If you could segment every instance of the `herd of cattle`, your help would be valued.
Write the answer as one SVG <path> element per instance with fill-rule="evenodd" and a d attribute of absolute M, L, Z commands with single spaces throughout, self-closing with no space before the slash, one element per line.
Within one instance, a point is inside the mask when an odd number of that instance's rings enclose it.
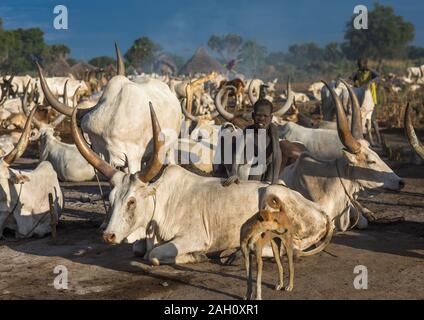
<path fill-rule="evenodd" d="M 195 78 L 173 78 L 150 75 L 126 77 L 124 63 L 117 47 L 117 74 L 95 86 L 99 91 L 94 93 L 87 81 L 68 78 L 45 78 L 41 67 L 37 64 L 39 78 L 2 76 L 0 118 L 2 127 L 11 133 L 0 137 L 1 169 L 0 237 L 6 228 L 14 231 L 17 238 L 43 236 L 51 232 L 64 206 L 64 197 L 58 181 L 84 182 L 92 180 L 98 172 L 109 181 L 111 188 L 109 196 L 110 209 L 105 220 L 103 238 L 108 244 L 133 243 L 133 251 L 155 265 L 171 263 L 191 263 L 205 261 L 207 255 L 239 247 L 241 230 L 262 208 L 274 213 L 276 207 L 263 199 L 273 199 L 290 225 L 292 246 L 297 255 L 310 255 L 323 250 L 330 240 L 334 230 L 345 231 L 352 227 L 367 228 L 366 212 L 356 199 L 360 191 L 388 189 L 398 191 L 404 187 L 404 182 L 372 149 L 372 114 L 375 106 L 368 87 L 354 88 L 342 79 L 328 83 L 313 84 L 310 89 L 314 96 L 321 101 L 322 122 L 316 125 L 296 111 L 296 102 L 304 101 L 306 97 L 293 91 L 289 80 L 285 94 L 277 94 L 276 81 L 266 83 L 259 79 L 228 79 L 215 73 Z M 274 102 L 273 122 L 278 126 L 285 166 L 280 177 L 280 184 L 274 185 L 265 182 L 247 181 L 250 163 L 245 164 L 240 183 L 224 187 L 218 173 L 222 166 L 222 145 L 243 134 L 243 129 L 252 123 L 250 107 L 262 96 Z M 29 141 L 39 140 L 40 164 L 33 170 L 16 170 L 9 166 L 24 153 Z M 410 144 L 420 157 L 424 159 L 424 148 L 412 128 L 411 109 L 408 105 L 405 115 L 405 126 Z M 54 129 L 68 116 L 71 120 L 71 131 L 75 145 L 61 142 Z M 273 231 L 280 235 L 285 233 L 277 224 Z M 257 232 L 272 231 L 268 227 Z M 365 131 L 369 141 L 364 138 Z"/>

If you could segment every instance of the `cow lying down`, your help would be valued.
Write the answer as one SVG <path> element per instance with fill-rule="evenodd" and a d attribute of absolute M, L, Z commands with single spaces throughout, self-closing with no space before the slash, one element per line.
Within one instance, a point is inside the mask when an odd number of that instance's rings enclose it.
<path fill-rule="evenodd" d="M 293 222 L 293 241 L 295 250 L 302 251 L 319 242 L 330 234 L 328 225 L 332 223 L 318 205 L 306 199 L 299 193 L 281 185 L 274 185 L 253 181 L 240 182 L 240 184 L 222 187 L 223 180 L 219 178 L 207 178 L 196 175 L 176 165 L 170 165 L 162 172 L 156 181 L 151 181 L 161 172 L 162 164 L 158 151 L 163 149 L 164 142 L 159 140 L 160 127 L 152 105 L 150 109 L 152 123 L 154 152 L 150 163 L 144 171 L 131 174 L 121 172 L 112 167 L 89 148 L 76 124 L 76 110 L 72 118 L 72 133 L 77 147 L 86 160 L 108 178 L 113 188 L 109 197 L 111 208 L 111 218 L 102 238 L 109 244 L 118 244 L 139 230 L 143 230 L 145 234 L 134 245 L 134 251 L 142 255 L 154 265 L 173 263 L 191 263 L 204 261 L 206 255 L 237 247 L 240 243 L 240 230 L 243 224 L 260 210 L 262 196 L 271 193 L 286 206 L 287 214 Z"/>
<path fill-rule="evenodd" d="M 49 194 L 52 195 L 54 210 L 57 222 L 59 212 L 60 212 L 63 206 L 63 197 L 55 171 L 49 162 L 41 162 L 33 171 L 25 170 L 16 170 L 8 167 L 22 155 L 27 146 L 30 132 L 31 120 L 37 108 L 34 108 L 26 122 L 24 130 L 18 143 L 14 149 L 8 154 L 0 159 L 0 239 L 3 235 L 3 231 L 7 228 L 15 232 L 16 237 L 21 238 L 31 237 L 32 235 L 43 236 L 51 231 L 51 223 Z"/>

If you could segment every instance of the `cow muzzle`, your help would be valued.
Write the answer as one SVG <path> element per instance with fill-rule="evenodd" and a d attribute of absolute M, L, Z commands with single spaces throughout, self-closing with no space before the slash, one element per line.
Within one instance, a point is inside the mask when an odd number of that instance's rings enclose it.
<path fill-rule="evenodd" d="M 103 240 L 108 244 L 116 244 L 116 237 L 114 233 L 104 233 L 103 236 Z"/>

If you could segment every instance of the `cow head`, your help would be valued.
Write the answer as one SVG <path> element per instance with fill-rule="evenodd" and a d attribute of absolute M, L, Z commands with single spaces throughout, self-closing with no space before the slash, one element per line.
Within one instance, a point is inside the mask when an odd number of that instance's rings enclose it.
<path fill-rule="evenodd" d="M 56 117 L 53 121 L 49 123 L 38 120 L 35 116 L 32 120 L 35 126 L 39 130 L 35 130 L 31 132 L 30 140 L 33 141 L 39 139 L 40 137 L 53 136 L 55 132 L 54 131 L 55 127 L 56 127 L 64 120 L 66 116 L 62 114 Z M 29 117 L 30 111 L 28 101 L 28 96 L 29 88 L 31 80 L 29 80 L 24 90 L 24 94 L 21 103 L 22 109 L 25 115 Z M 64 84 L 64 104 L 69 106 L 68 99 L 67 90 L 68 80 Z M 75 102 L 77 89 L 75 92 L 73 101 Z M 38 108 L 41 105 L 36 104 Z M 40 111 L 40 109 L 37 110 Z"/>
<path fill-rule="evenodd" d="M 353 106 L 352 110 L 351 131 L 349 128 L 345 112 L 339 97 L 333 88 L 323 81 L 326 86 L 329 90 L 336 107 L 337 127 L 338 134 L 341 141 L 345 147 L 343 151 L 344 157 L 348 165 L 346 170 L 350 170 L 350 177 L 359 183 L 362 188 L 372 189 L 377 188 L 385 188 L 398 191 L 403 188 L 405 184 L 403 180 L 394 173 L 388 166 L 370 147 L 369 143 L 363 138 L 361 114 L 358 99 L 353 91 L 344 80 L 340 80 L 346 85 Z"/>
<path fill-rule="evenodd" d="M 162 167 L 163 161 L 159 151 L 163 151 L 164 139 L 159 139 L 159 135 L 161 130 L 154 109 L 150 102 L 150 112 L 152 121 L 153 135 L 153 146 L 154 150 L 152 158 L 149 164 L 145 170 L 132 174 L 126 174 L 117 170 L 107 163 L 96 154 L 90 148 L 86 143 L 76 123 L 77 108 L 72 115 L 71 130 L 76 146 L 84 158 L 95 168 L 108 178 L 113 188 L 109 196 L 111 207 L 111 218 L 103 236 L 104 240 L 110 244 L 119 244 L 132 233 L 139 228 L 146 228 L 153 215 L 154 211 L 155 188 L 149 182 L 158 174 Z"/>

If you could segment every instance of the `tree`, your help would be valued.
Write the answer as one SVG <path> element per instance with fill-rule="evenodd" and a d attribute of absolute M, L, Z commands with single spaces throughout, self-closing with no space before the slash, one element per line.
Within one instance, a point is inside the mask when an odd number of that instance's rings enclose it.
<path fill-rule="evenodd" d="M 44 34 L 42 30 L 38 28 L 22 29 L 20 28 L 15 30 L 11 30 L 3 31 L 6 43 L 5 43 L 3 48 L 0 48 L 0 52 L 3 52 L 3 58 L 1 61 L 0 69 L 16 74 L 25 72 L 34 68 L 33 60 L 37 58 L 42 58 L 45 51 Z"/>
<path fill-rule="evenodd" d="M 157 44 L 147 37 L 142 37 L 135 40 L 131 48 L 125 53 L 125 57 L 129 64 L 133 65 L 138 70 L 147 68 L 152 71 L 154 60 L 156 55 L 161 51 L 161 47 Z"/>
<path fill-rule="evenodd" d="M 261 70 L 265 63 L 265 59 L 267 54 L 267 48 L 254 40 L 246 40 L 241 48 L 240 57 L 241 62 L 240 66 L 246 74 L 253 76 L 258 76 L 258 74 Z"/>
<path fill-rule="evenodd" d="M 419 59 L 424 58 L 424 48 L 421 47 L 411 46 L 407 48 L 407 57 L 410 59 Z"/>
<path fill-rule="evenodd" d="M 179 70 L 185 65 L 186 61 L 187 60 L 177 54 L 173 54 L 169 53 L 168 54 L 170 57 L 174 62 L 177 68 L 177 70 Z"/>
<path fill-rule="evenodd" d="M 99 68 L 104 68 L 108 66 L 109 65 L 115 65 L 116 63 L 115 59 L 111 58 L 113 57 L 105 56 L 97 56 L 99 57 L 95 57 L 90 60 L 89 59 L 89 64 Z"/>
<path fill-rule="evenodd" d="M 235 59 L 239 56 L 241 47 L 243 43 L 242 37 L 236 34 L 228 34 L 220 36 L 213 35 L 209 38 L 208 43 L 209 48 L 218 53 L 223 60 L 227 63 L 231 60 Z"/>
<path fill-rule="evenodd" d="M 393 8 L 389 6 L 385 6 L 375 2 L 374 9 L 368 13 L 368 29 L 355 29 L 353 25 L 354 15 L 346 25 L 346 31 L 344 36 L 345 42 L 343 45 L 343 50 L 349 59 L 356 59 L 363 56 L 375 59 L 403 57 L 405 54 L 407 45 L 414 39 L 415 31 L 413 24 L 409 22 L 404 21 L 403 17 L 395 15 Z"/>

